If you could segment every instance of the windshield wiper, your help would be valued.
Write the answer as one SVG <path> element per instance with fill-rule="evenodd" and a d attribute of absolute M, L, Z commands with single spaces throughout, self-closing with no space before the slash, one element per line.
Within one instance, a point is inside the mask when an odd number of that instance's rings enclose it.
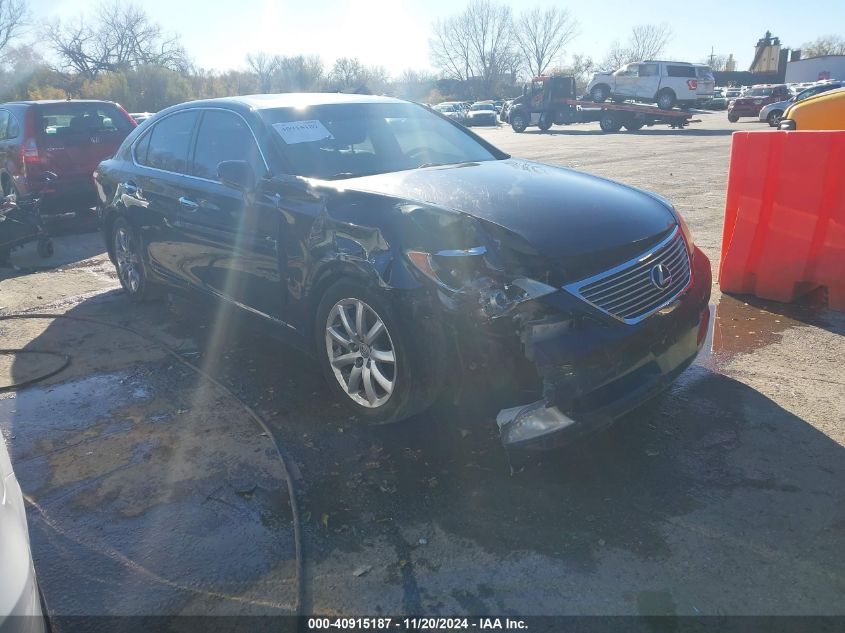
<path fill-rule="evenodd" d="M 356 177 L 356 174 L 355 174 L 351 172 L 341 172 L 333 175 L 329 178 L 330 180 Z"/>

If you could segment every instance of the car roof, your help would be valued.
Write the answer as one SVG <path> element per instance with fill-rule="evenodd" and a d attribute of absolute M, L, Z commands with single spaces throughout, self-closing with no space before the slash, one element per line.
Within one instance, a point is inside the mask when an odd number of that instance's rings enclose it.
<path fill-rule="evenodd" d="M 63 103 L 87 103 L 96 104 L 105 103 L 114 105 L 115 102 L 106 100 L 78 99 L 56 99 L 54 100 L 27 100 L 11 101 L 1 105 L 45 105 Z"/>
<path fill-rule="evenodd" d="M 408 102 L 390 97 L 339 93 L 281 93 L 279 94 L 258 94 L 227 97 L 187 102 L 179 105 L 187 107 L 196 107 L 227 104 L 245 106 L 251 109 L 256 110 L 290 107 L 307 107 L 321 105 L 367 103 L 406 103 Z"/>
<path fill-rule="evenodd" d="M 684 65 L 692 66 L 697 65 L 695 64 L 688 62 L 678 61 L 664 60 L 643 60 L 640 62 L 634 62 L 637 63 L 659 63 L 679 65 Z M 697 64 L 700 65 L 704 64 Z"/>

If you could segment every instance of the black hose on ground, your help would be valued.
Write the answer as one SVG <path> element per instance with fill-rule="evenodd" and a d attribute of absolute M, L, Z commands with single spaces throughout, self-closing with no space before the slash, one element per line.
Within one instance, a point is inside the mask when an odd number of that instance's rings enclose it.
<path fill-rule="evenodd" d="M 254 409 L 220 381 L 184 358 L 176 351 L 160 341 L 129 327 L 92 318 L 56 313 L 25 313 L 19 314 L 0 315 L 0 321 L 34 319 L 64 319 L 122 330 L 151 343 L 181 364 L 210 382 L 227 396 L 238 402 L 248 415 L 272 441 L 278 457 L 284 468 L 292 516 L 295 552 L 296 594 L 294 609 L 294 615 L 301 618 L 304 604 L 304 566 L 302 546 L 302 529 L 294 478 L 296 472 L 291 465 L 293 461 L 279 444 L 268 425 Z M 0 389 L 2 391 L 29 385 L 42 381 L 57 374 L 68 366 L 71 361 L 70 356 L 59 352 L 42 350 L 2 349 L 0 353 L 8 354 L 29 353 L 47 354 L 63 357 L 65 361 L 62 366 L 46 374 Z"/>
<path fill-rule="evenodd" d="M 58 352 L 45 350 L 25 349 L 0 349 L 0 355 L 18 355 L 22 354 L 45 355 L 53 356 L 62 359 L 62 363 L 58 367 L 47 372 L 25 380 L 7 385 L 0 385 L 0 393 L 19 389 L 39 382 L 47 379 L 61 372 L 70 364 L 71 360 L 70 356 L 66 354 Z"/>

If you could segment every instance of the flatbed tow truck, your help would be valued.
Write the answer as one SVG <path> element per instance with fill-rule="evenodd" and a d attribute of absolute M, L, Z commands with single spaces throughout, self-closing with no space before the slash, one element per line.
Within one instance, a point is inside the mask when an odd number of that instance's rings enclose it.
<path fill-rule="evenodd" d="M 676 109 L 662 109 L 654 105 L 625 102 L 598 103 L 575 98 L 575 85 L 574 78 L 562 75 L 543 75 L 534 78 L 523 87 L 523 95 L 514 100 L 508 113 L 508 121 L 515 132 L 521 133 L 530 126 L 536 126 L 543 131 L 549 130 L 552 125 L 567 125 L 577 123 L 598 122 L 602 131 L 613 134 L 624 128 L 629 131 L 636 131 L 646 126 L 667 125 L 672 128 L 681 129 L 693 122 L 701 121 L 693 118 L 695 111 Z"/>

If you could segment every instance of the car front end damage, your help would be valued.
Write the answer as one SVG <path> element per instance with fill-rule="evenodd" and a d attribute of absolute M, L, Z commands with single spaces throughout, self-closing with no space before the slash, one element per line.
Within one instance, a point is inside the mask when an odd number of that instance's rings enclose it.
<path fill-rule="evenodd" d="M 456 351 L 463 374 L 487 374 L 482 383 L 491 386 L 490 373 L 509 375 L 505 382 L 533 395 L 530 402 L 502 409 L 495 418 L 505 448 L 541 450 L 563 446 L 578 437 L 600 429 L 664 390 L 693 362 L 704 341 L 710 316 L 709 305 L 711 274 L 709 259 L 686 238 L 680 225 L 645 252 L 620 265 L 581 281 L 556 286 L 523 276 L 508 275 L 497 269 L 495 255 L 484 247 L 437 253 L 440 271 L 429 254 L 408 253 L 414 266 L 436 281 L 450 348 Z M 662 291 L 652 281 L 664 272 L 672 279 Z M 486 264 L 492 271 L 489 277 L 481 273 Z M 450 277 L 444 281 L 443 268 Z"/>

